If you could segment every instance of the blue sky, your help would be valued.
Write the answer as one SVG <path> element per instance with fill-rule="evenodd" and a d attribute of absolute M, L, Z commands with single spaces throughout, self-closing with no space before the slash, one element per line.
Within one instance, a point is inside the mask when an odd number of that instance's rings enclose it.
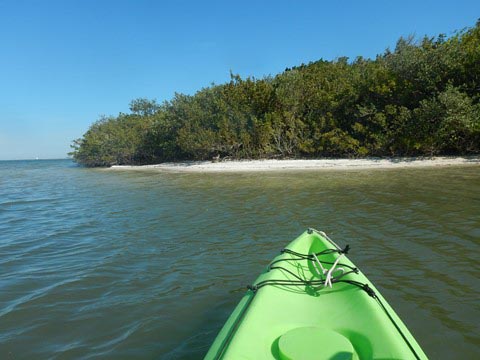
<path fill-rule="evenodd" d="M 100 115 L 113 115 L 128 111 L 129 101 L 139 97 L 154 98 L 161 101 L 170 99 L 175 92 L 191 94 L 203 87 L 228 80 L 230 70 L 243 76 L 259 77 L 280 72 L 289 67 L 322 58 L 330 60 L 340 56 L 357 57 L 373 57 L 388 47 L 393 48 L 400 36 L 450 34 L 454 31 L 474 25 L 480 16 L 480 1 L 309 1 L 212 1 L 80 0 L 44 1 L 0 0 L 0 159 L 65 158 L 72 140 L 81 136 Z"/>

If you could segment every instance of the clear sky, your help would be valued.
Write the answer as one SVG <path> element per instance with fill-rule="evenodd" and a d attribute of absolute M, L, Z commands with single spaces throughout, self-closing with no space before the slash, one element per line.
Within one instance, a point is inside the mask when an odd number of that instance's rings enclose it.
<path fill-rule="evenodd" d="M 100 115 L 113 115 L 128 111 L 128 103 L 137 97 L 155 98 L 159 102 L 170 99 L 175 92 L 191 94 L 203 87 L 228 81 L 230 70 L 243 76 L 261 77 L 280 72 L 289 67 L 323 58 L 329 60 L 342 56 L 353 58 L 357 56 L 372 57 L 389 47 L 393 49 L 399 37 L 413 34 L 417 36 L 447 34 L 475 24 L 480 15 L 480 1 L 408 1 L 322 1 L 281 1 L 235 1 L 59 0 L 24 1 L 20 0 L 0 0 L 0 159 L 57 158 L 66 157 L 72 139 L 79 138 Z"/>

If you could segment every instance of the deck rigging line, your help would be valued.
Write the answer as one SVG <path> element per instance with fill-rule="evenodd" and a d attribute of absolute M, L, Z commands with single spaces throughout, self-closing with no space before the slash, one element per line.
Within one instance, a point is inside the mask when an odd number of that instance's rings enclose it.
<path fill-rule="evenodd" d="M 364 291 L 378 303 L 414 355 L 417 360 L 421 359 L 418 355 L 381 300 L 374 291 L 368 284 L 353 280 L 342 278 L 351 273 L 359 274 L 359 269 L 339 262 L 340 258 L 350 250 L 349 244 L 343 250 L 335 244 L 322 232 L 317 231 L 334 245 L 337 249 L 326 249 L 318 253 L 306 254 L 299 253 L 286 248 L 281 250 L 281 253 L 289 254 L 293 257 L 276 260 L 269 264 L 268 271 L 276 269 L 287 272 L 297 280 L 281 279 L 272 279 L 261 281 L 253 285 L 249 285 L 247 288 L 255 293 L 264 286 L 308 286 L 331 287 L 335 283 L 346 283 L 358 287 Z M 312 261 L 313 266 L 322 278 L 314 280 L 307 280 L 302 278 L 288 269 L 277 264 L 287 261 L 305 261 Z M 319 261 L 319 256 L 337 253 L 341 255 L 333 262 Z M 342 273 L 338 276 L 334 277 L 332 272 L 342 269 Z M 345 272 L 342 268 L 337 268 L 338 265 L 351 270 Z M 333 265 L 330 269 L 326 269 L 323 264 Z"/>

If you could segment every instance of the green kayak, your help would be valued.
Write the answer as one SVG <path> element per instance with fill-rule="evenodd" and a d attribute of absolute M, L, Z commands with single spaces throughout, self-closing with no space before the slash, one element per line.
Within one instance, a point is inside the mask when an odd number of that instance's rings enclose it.
<path fill-rule="evenodd" d="M 250 287 L 221 330 L 204 359 L 287 359 L 291 360 L 326 359 L 428 359 L 409 331 L 375 287 L 355 266 L 346 256 L 349 246 L 341 250 L 325 233 L 310 229 L 290 243 Z"/>

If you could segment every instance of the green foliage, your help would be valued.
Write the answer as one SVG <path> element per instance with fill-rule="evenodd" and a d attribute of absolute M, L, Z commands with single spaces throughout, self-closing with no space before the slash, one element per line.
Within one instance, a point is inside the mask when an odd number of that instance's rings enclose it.
<path fill-rule="evenodd" d="M 480 21 L 476 26 L 459 32 L 448 38 L 443 35 L 416 41 L 412 38 L 400 38 L 394 51 L 387 50 L 373 60 L 360 57 L 350 62 L 345 58 L 329 61 L 321 60 L 289 69 L 274 77 L 242 79 L 239 75 L 232 74 L 229 82 L 204 88 L 192 96 L 177 94 L 171 100 L 160 105 L 153 100 L 137 99 L 130 103 L 131 114 L 120 114 L 115 117 L 103 117 L 92 125 L 83 137 L 73 142 L 71 155 L 77 162 L 86 166 L 109 166 L 115 164 L 141 164 L 181 160 L 208 160 L 218 156 L 225 158 L 346 157 L 453 154 L 480 153 Z"/>
<path fill-rule="evenodd" d="M 146 116 L 153 115 L 161 109 L 161 107 L 157 104 L 155 100 L 150 100 L 142 98 L 140 98 L 132 101 L 131 101 L 130 105 L 130 109 L 133 114 L 137 114 L 142 116 Z"/>

